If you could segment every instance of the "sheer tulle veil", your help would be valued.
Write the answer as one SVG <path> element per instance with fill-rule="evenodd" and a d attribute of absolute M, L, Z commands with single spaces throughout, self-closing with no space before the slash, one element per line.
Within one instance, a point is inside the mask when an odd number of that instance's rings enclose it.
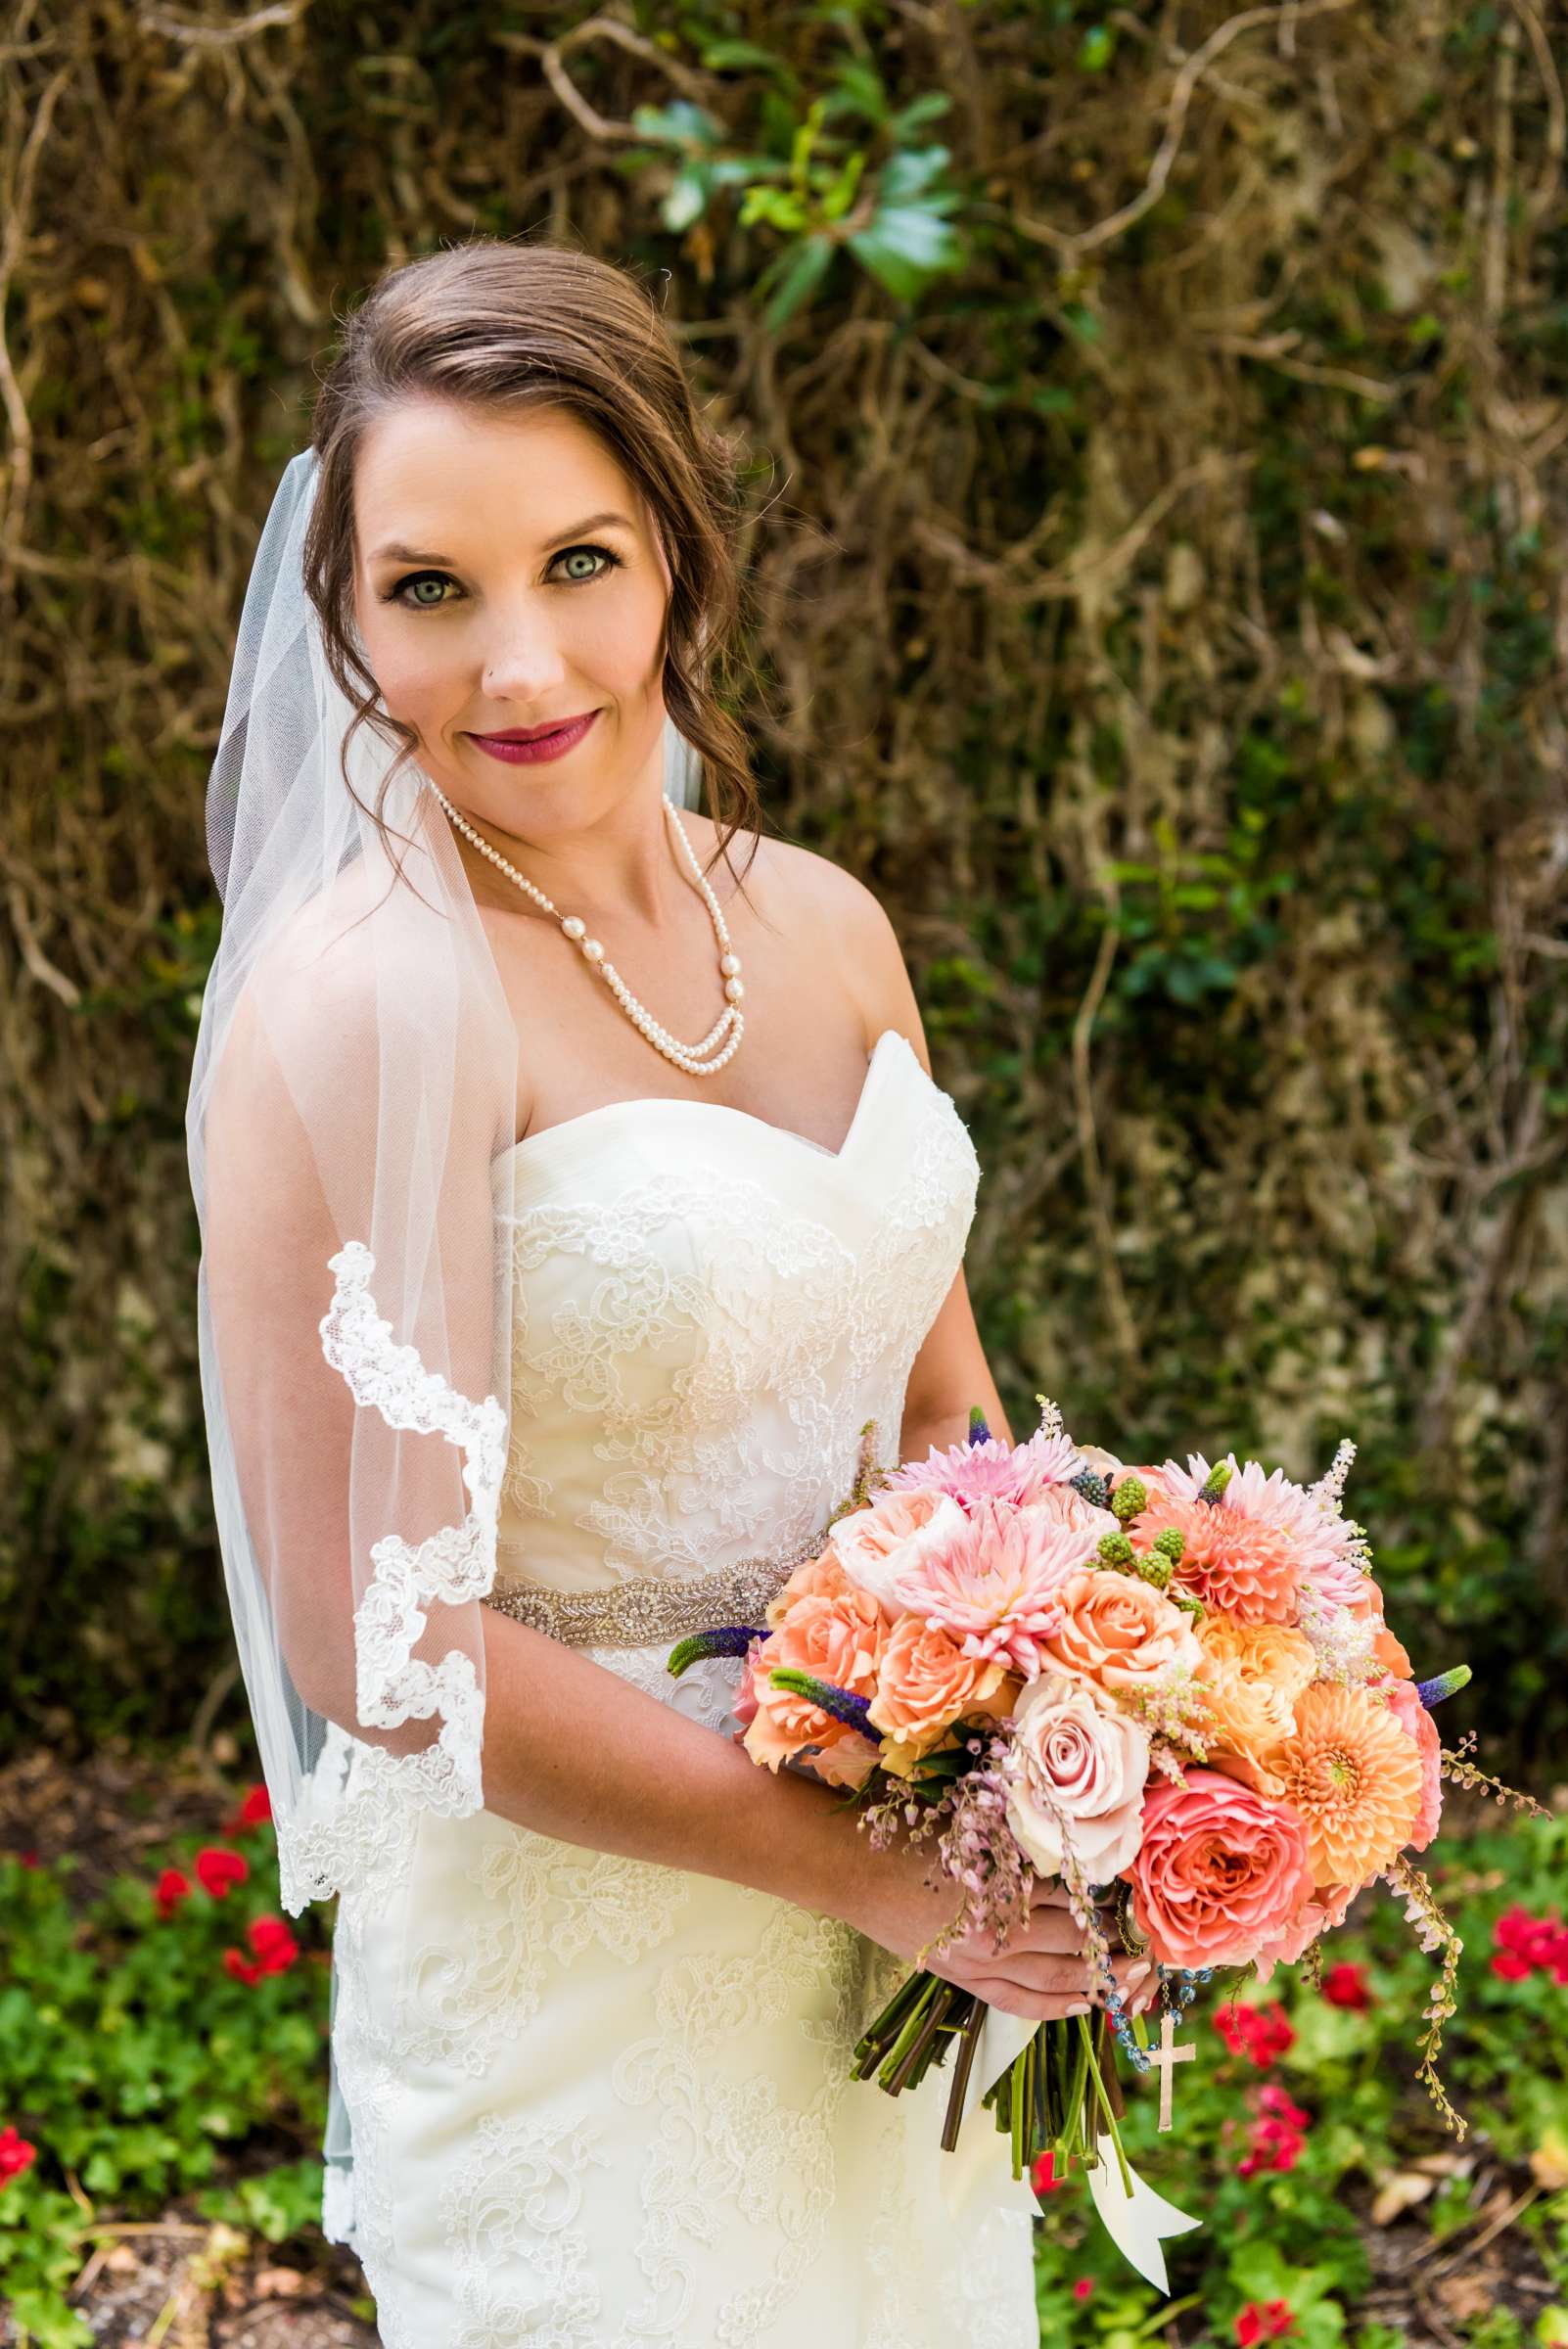
<path fill-rule="evenodd" d="M 188 1162 L 203 1246 L 198 1274 L 199 1351 L 216 1529 L 236 1641 L 275 1823 L 282 1905 L 293 1914 L 353 1882 L 421 1810 L 457 1818 L 481 1808 L 484 1682 L 481 1599 L 493 1582 L 498 1502 L 509 1443 L 510 1287 L 497 1235 L 491 1161 L 514 1140 L 519 1035 L 446 819 L 418 766 L 406 760 L 381 803 L 391 844 L 369 818 L 398 753 L 368 724 L 358 728 L 341 767 L 352 709 L 331 675 L 300 566 L 317 464 L 307 449 L 285 468 L 253 561 L 207 806 L 207 849 L 222 906 L 221 933 L 201 1007 L 187 1112 Z M 690 805 L 696 758 L 667 720 L 666 792 Z M 335 2087 L 327 2158 L 347 2161 L 346 2122 Z"/>

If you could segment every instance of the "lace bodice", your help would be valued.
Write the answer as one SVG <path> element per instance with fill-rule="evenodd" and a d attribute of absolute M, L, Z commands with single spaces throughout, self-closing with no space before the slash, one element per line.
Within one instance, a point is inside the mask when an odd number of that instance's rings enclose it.
<path fill-rule="evenodd" d="M 744 1557 L 786 1550 L 817 1530 L 850 1491 L 861 1427 L 874 1419 L 878 1461 L 897 1460 L 904 1390 L 915 1354 L 960 1266 L 979 1175 L 974 1150 L 949 1097 L 933 1083 L 904 1036 L 888 1029 L 873 1049 L 852 1126 L 837 1153 L 740 1110 L 684 1098 L 616 1102 L 524 1139 L 494 1161 L 498 1217 L 514 1278 L 511 1435 L 498 1524 L 498 1571 L 565 1590 L 603 1589 L 627 1578 L 707 1573 Z"/>

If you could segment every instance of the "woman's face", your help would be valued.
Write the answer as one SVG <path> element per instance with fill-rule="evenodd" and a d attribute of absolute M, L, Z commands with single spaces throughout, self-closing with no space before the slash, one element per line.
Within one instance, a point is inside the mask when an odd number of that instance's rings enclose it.
<path fill-rule="evenodd" d="M 479 414 L 436 401 L 408 402 L 377 421 L 360 445 L 355 473 L 355 610 L 363 648 L 389 713 L 416 730 L 420 764 L 469 818 L 545 847 L 598 822 L 630 797 L 663 788 L 662 633 L 670 577 L 649 510 L 616 461 L 584 424 L 559 409 Z M 585 733 L 558 757 L 519 763 L 490 753 L 474 737 L 538 728 L 593 714 Z"/>

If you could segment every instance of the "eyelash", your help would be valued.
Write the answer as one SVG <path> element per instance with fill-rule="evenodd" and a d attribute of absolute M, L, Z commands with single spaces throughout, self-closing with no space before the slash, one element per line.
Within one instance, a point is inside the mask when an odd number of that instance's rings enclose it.
<path fill-rule="evenodd" d="M 403 602 L 402 590 L 416 581 L 431 578 L 449 581 L 450 575 L 438 570 L 427 570 L 406 575 L 397 580 L 380 599 L 385 602 Z M 582 542 L 560 550 L 552 560 L 552 566 L 572 553 L 582 551 L 592 552 L 603 557 L 611 570 L 623 567 L 624 559 L 608 547 L 590 542 Z M 600 571 L 585 578 L 561 582 L 572 587 L 586 586 L 607 576 L 606 571 Z M 404 603 L 404 609 L 432 611 L 446 608 L 447 598 L 436 606 L 415 606 Z"/>

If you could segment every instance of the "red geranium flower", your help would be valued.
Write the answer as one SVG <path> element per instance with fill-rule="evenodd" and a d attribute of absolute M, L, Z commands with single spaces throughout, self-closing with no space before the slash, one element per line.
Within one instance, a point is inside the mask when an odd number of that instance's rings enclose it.
<path fill-rule="evenodd" d="M 1066 2172 L 1058 2176 L 1055 2170 L 1055 2156 L 1053 2148 L 1046 2148 L 1035 2157 L 1030 2174 L 1032 2188 L 1038 2197 L 1058 2189 L 1068 2182 Z"/>
<path fill-rule="evenodd" d="M 1213 2018 L 1231 2054 L 1243 2054 L 1254 2064 L 1263 2069 L 1295 2045 L 1296 2035 L 1282 2004 L 1276 2002 L 1268 2008 L 1233 2003 L 1220 2007 Z"/>
<path fill-rule="evenodd" d="M 166 1919 L 191 1893 L 191 1885 L 188 1878 L 178 1869 L 166 1867 L 159 1875 L 154 1888 L 154 1897 L 161 1916 Z"/>
<path fill-rule="evenodd" d="M 1286 2092 L 1275 2084 L 1267 2084 L 1258 2091 L 1254 2102 L 1260 2117 L 1252 2125 L 1247 2152 L 1237 2164 L 1238 2175 L 1249 2178 L 1262 2168 L 1287 2172 L 1295 2166 L 1304 2150 L 1312 2116 L 1290 2098 Z"/>
<path fill-rule="evenodd" d="M 248 1789 L 233 1817 L 226 1823 L 223 1830 L 225 1834 L 232 1836 L 244 1833 L 248 1828 L 269 1821 L 272 1817 L 270 1799 L 265 1782 L 258 1782 Z"/>
<path fill-rule="evenodd" d="M 1092 2277 L 1084 2276 L 1076 2280 L 1073 2289 L 1075 2298 L 1082 2302 L 1090 2297 L 1094 2288 L 1094 2280 Z"/>
<path fill-rule="evenodd" d="M 1494 1954 L 1491 1959 L 1492 1971 L 1502 1980 L 1515 1981 L 1525 1979 L 1536 1967 L 1550 1971 L 1557 1983 L 1568 1985 L 1568 1930 L 1556 1913 L 1536 1918 L 1516 1903 L 1500 1914 L 1494 1925 Z"/>
<path fill-rule="evenodd" d="M 264 1974 L 287 1970 L 300 1956 L 299 1944 L 287 1922 L 282 1917 L 262 1916 L 252 1920 L 247 1930 L 255 1958 L 248 1958 L 237 1949 L 230 1947 L 223 1952 L 225 1969 L 237 1979 L 253 1985 Z"/>
<path fill-rule="evenodd" d="M 1321 1986 L 1323 1996 L 1331 2004 L 1356 2011 L 1366 2011 L 1373 2002 L 1367 1983 L 1364 1966 L 1349 1961 L 1340 1961 L 1329 1967 L 1323 1976 Z"/>
<path fill-rule="evenodd" d="M 196 1873 L 205 1890 L 213 1898 L 225 1897 L 230 1889 L 246 1880 L 250 1872 L 249 1864 L 243 1856 L 219 1846 L 208 1846 L 198 1852 L 195 1863 Z"/>
<path fill-rule="evenodd" d="M 1296 2319 L 1289 2303 L 1281 2298 L 1266 2303 L 1248 2302 L 1235 2319 L 1234 2331 L 1238 2349 L 1254 2349 L 1254 2345 L 1264 2340 L 1284 2338 L 1296 2330 Z"/>
<path fill-rule="evenodd" d="M 21 2137 L 13 2125 L 7 2124 L 0 2132 L 0 2187 L 8 2184 L 31 2165 L 36 2157 L 36 2146 Z"/>

